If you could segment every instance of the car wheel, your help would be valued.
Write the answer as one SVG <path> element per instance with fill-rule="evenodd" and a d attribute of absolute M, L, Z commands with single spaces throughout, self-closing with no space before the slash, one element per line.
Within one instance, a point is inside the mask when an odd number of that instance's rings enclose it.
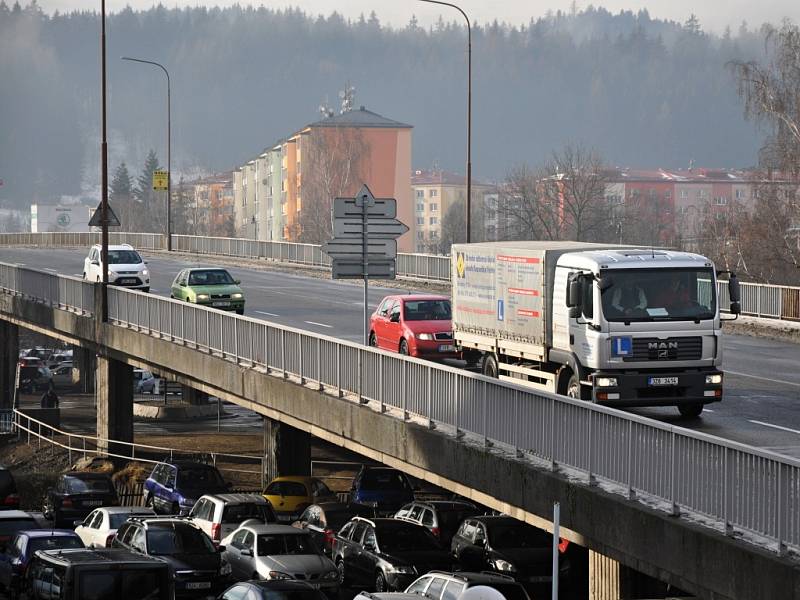
<path fill-rule="evenodd" d="M 384 575 L 381 571 L 377 571 L 375 578 L 375 592 L 380 593 L 387 591 L 387 583 Z"/>
<path fill-rule="evenodd" d="M 149 293 L 150 291 L 150 287 L 145 287 L 140 290 L 144 293 Z"/>
<path fill-rule="evenodd" d="M 369 338 L 368 341 L 368 345 L 371 347 L 377 347 L 377 341 L 376 336 L 374 332 L 370 332 Z"/>
<path fill-rule="evenodd" d="M 679 405 L 678 408 L 680 415 L 684 418 L 698 418 L 702 414 L 703 408 L 703 403 L 694 403 L 692 404 L 687 404 Z"/>
<path fill-rule="evenodd" d="M 83 275 L 82 277 L 84 280 L 87 279 L 86 273 L 84 272 L 83 271 Z"/>
<path fill-rule="evenodd" d="M 347 581 L 345 572 L 345 568 L 343 560 L 336 560 L 336 567 L 339 574 L 339 582 L 340 586 L 346 585 Z"/>
<path fill-rule="evenodd" d="M 407 355 L 409 354 L 409 350 L 407 341 L 405 339 L 401 339 L 399 346 L 399 353 L 403 355 Z"/>

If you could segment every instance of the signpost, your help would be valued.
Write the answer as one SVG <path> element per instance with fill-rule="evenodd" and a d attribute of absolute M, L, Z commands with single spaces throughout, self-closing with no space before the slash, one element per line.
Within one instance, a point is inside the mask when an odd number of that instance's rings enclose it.
<path fill-rule="evenodd" d="M 94 227 L 102 227 L 103 223 L 102 214 L 103 214 L 102 205 L 102 201 L 101 203 L 91 216 L 88 225 Z M 107 207 L 107 226 L 113 226 L 118 227 L 122 225 L 119 220 L 109 204 Z"/>
<path fill-rule="evenodd" d="M 153 170 L 153 191 L 167 191 L 168 189 L 169 180 L 168 171 L 160 170 Z"/>
<path fill-rule="evenodd" d="M 355 198 L 335 198 L 332 209 L 334 238 L 323 245 L 321 249 L 333 259 L 332 274 L 334 279 L 364 279 L 364 344 L 369 344 L 368 301 L 368 282 L 370 277 L 389 279 L 395 279 L 395 261 L 397 254 L 396 238 L 407 232 L 409 227 L 396 219 L 396 200 L 392 198 L 375 198 L 365 183 Z"/>

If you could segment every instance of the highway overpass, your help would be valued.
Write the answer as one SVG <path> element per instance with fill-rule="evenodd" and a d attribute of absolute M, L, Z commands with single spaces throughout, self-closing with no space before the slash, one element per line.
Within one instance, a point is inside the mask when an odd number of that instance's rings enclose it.
<path fill-rule="evenodd" d="M 609 598 L 619 596 L 620 575 L 614 561 L 706 598 L 800 598 L 800 518 L 800 460 L 626 413 L 525 389 L 461 370 L 386 353 L 319 334 L 219 312 L 154 296 L 111 287 L 108 324 L 97 319 L 98 287 L 78 279 L 6 264 L 0 266 L 0 314 L 3 339 L 12 342 L 19 325 L 86 347 L 98 354 L 98 435 L 114 441 L 132 439 L 131 364 L 154 367 L 171 372 L 178 381 L 264 414 L 282 433 L 276 439 L 297 449 L 313 434 L 546 529 L 554 500 L 561 502 L 566 537 L 591 549 L 598 580 L 593 585 Z M 8 388 L 7 374 L 17 355 L 12 343 L 3 343 L 0 387 Z"/>

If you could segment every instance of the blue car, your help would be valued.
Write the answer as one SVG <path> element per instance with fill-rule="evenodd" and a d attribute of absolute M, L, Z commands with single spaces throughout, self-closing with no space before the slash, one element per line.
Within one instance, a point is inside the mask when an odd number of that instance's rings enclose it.
<path fill-rule="evenodd" d="M 197 499 L 204 495 L 222 493 L 229 491 L 231 485 L 226 484 L 218 470 L 213 466 L 198 462 L 183 461 L 157 464 L 145 482 L 144 487 L 145 505 L 151 507 L 159 514 L 171 514 L 184 516 L 189 514 Z"/>
<path fill-rule="evenodd" d="M 15 598 L 19 597 L 28 565 L 35 552 L 41 550 L 57 550 L 71 548 L 85 548 L 84 544 L 80 538 L 74 531 L 58 529 L 41 529 L 39 530 L 26 530 L 20 531 L 13 537 L 0 557 L 0 587 L 8 597 Z"/>
<path fill-rule="evenodd" d="M 404 473 L 394 468 L 377 466 L 368 466 L 364 465 L 354 479 L 350 493 L 349 500 L 350 504 L 359 504 L 373 507 L 379 515 L 392 514 L 404 505 L 414 500 L 414 489 Z"/>

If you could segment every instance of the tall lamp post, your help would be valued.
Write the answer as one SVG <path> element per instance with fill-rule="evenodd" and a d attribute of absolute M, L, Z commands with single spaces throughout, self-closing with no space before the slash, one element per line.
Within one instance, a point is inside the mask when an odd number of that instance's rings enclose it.
<path fill-rule="evenodd" d="M 166 76 L 167 86 L 167 189 L 166 216 L 167 220 L 166 227 L 166 242 L 168 251 L 172 251 L 172 245 L 171 234 L 172 230 L 171 225 L 171 102 L 170 79 L 167 69 L 161 64 L 157 62 L 129 57 L 121 57 L 121 59 L 156 66 L 163 70 Z"/>
<path fill-rule="evenodd" d="M 101 253 L 102 275 L 101 304 L 101 318 L 104 322 L 108 320 L 108 241 L 108 176 L 107 153 L 106 87 L 106 37 L 105 0 L 101 0 L 101 216 Z"/>
<path fill-rule="evenodd" d="M 418 1 L 446 6 L 450 7 L 460 12 L 465 19 L 467 25 L 468 41 L 467 49 L 468 53 L 468 79 L 467 102 L 467 164 L 466 168 L 467 186 L 466 211 L 466 241 L 468 244 L 471 240 L 471 128 L 471 91 L 472 87 L 471 66 L 471 25 L 470 20 L 465 11 L 455 4 L 439 0 L 418 0 Z"/>

